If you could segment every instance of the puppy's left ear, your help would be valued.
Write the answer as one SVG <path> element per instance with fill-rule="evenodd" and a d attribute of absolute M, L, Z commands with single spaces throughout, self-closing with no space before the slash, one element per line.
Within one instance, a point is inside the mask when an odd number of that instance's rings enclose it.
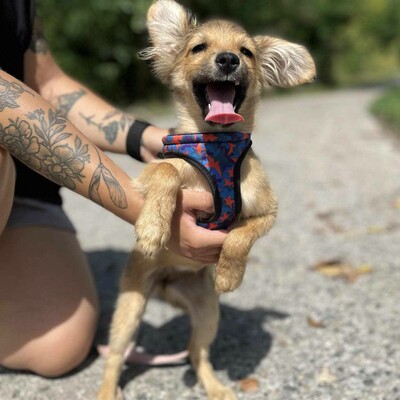
<path fill-rule="evenodd" d="M 264 86 L 290 87 L 313 81 L 315 79 L 316 71 L 314 62 L 308 50 L 303 46 L 280 39 L 266 36 L 257 36 L 253 38 L 258 48 L 261 65 L 263 70 Z"/>
<path fill-rule="evenodd" d="M 171 67 L 177 55 L 184 44 L 185 37 L 196 24 L 195 19 L 190 12 L 173 0 L 158 0 L 150 6 L 147 16 L 147 26 L 149 31 L 152 47 L 145 49 L 138 54 L 140 58 L 146 60 L 150 60 L 156 74 L 164 83 L 168 83 Z"/>

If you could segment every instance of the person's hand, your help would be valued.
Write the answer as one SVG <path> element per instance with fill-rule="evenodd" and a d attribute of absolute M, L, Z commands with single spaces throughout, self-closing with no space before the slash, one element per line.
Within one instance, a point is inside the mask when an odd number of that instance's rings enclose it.
<path fill-rule="evenodd" d="M 160 151 L 162 151 L 163 145 L 162 141 L 162 137 L 168 134 L 168 130 L 166 129 L 159 128 L 155 126 L 149 125 L 144 131 L 141 140 L 141 146 L 140 153 L 143 161 L 147 163 L 155 159 Z"/>
<path fill-rule="evenodd" d="M 197 192 L 186 190 L 182 190 L 178 193 L 176 209 L 173 217 L 171 229 L 171 237 L 167 245 L 168 248 L 179 254 L 193 259 L 206 264 L 215 263 L 218 261 L 223 243 L 227 235 L 227 231 L 209 230 L 196 225 L 196 211 L 203 211 L 209 213 L 213 213 L 213 198 L 211 194 L 207 192 Z"/>

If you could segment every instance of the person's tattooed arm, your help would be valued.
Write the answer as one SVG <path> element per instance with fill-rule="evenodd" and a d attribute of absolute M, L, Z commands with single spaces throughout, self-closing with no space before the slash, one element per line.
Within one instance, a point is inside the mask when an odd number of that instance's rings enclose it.
<path fill-rule="evenodd" d="M 102 149 L 118 153 L 126 153 L 126 137 L 130 127 L 134 121 L 133 117 L 116 109 L 90 90 L 67 76 L 63 76 L 53 82 L 52 89 L 52 95 L 49 101 L 66 117 L 72 122 L 91 140 Z"/>
<path fill-rule="evenodd" d="M 118 153 L 126 153 L 126 140 L 128 132 L 135 119 L 134 117 L 115 108 L 96 94 L 76 81 L 65 75 L 53 81 L 49 101 L 67 117 L 72 122 L 92 141 L 102 149 Z M 157 153 L 161 150 L 162 144 L 161 138 L 169 132 L 165 129 L 161 129 L 151 125 L 144 131 L 143 138 L 143 145 L 141 151 L 143 160 L 149 162 L 156 157 Z"/>
<path fill-rule="evenodd" d="M 112 212 L 132 223 L 135 221 L 143 201 L 141 195 L 133 190 L 130 178 L 80 132 L 62 113 L 20 82 L 3 71 L 0 72 L 0 146 L 31 168 L 54 182 L 73 190 L 101 205 Z"/>
<path fill-rule="evenodd" d="M 119 110 L 102 99 L 90 90 L 64 73 L 54 60 L 46 42 L 40 20 L 36 16 L 33 37 L 30 47 L 25 54 L 25 82 L 56 108 L 95 144 L 102 149 L 118 153 L 126 153 L 126 138 L 130 127 L 134 121 L 134 117 Z M 150 125 L 145 131 L 143 137 L 143 145 L 141 149 L 142 158 L 146 161 L 151 161 L 161 149 L 162 145 L 161 138 L 169 132 Z"/>

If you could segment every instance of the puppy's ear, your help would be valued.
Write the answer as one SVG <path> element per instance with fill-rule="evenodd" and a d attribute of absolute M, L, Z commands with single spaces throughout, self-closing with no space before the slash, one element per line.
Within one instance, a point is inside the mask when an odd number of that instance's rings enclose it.
<path fill-rule="evenodd" d="M 264 86 L 291 87 L 315 80 L 316 71 L 314 62 L 308 50 L 303 46 L 279 39 L 266 36 L 256 36 L 254 39 L 259 50 L 260 59 L 263 71 Z"/>
<path fill-rule="evenodd" d="M 191 13 L 173 0 L 157 0 L 149 9 L 147 16 L 147 26 L 149 31 L 152 47 L 145 49 L 138 54 L 141 59 L 152 61 L 152 66 L 156 74 L 164 83 L 168 83 L 168 78 L 170 75 L 170 71 L 172 64 L 183 45 L 185 37 L 196 24 L 195 20 Z"/>

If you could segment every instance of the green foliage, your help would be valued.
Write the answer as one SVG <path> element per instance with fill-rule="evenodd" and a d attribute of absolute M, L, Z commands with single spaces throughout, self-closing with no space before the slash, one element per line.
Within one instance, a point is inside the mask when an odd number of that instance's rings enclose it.
<path fill-rule="evenodd" d="M 390 126 L 400 133 L 400 88 L 396 88 L 391 90 L 386 93 L 375 102 L 372 106 L 372 112 L 384 121 Z"/>
<path fill-rule="evenodd" d="M 88 85 L 108 98 L 121 104 L 131 102 L 141 96 L 147 96 L 155 84 L 148 67 L 137 59 L 137 52 L 147 45 L 147 38 L 145 30 L 145 21 L 147 9 L 152 2 L 148 0 L 112 0 L 38 0 L 39 13 L 43 21 L 46 36 L 55 57 L 65 71 Z"/>
<path fill-rule="evenodd" d="M 400 72 L 400 0 L 217 0 L 181 0 L 182 4 L 194 11 L 200 20 L 221 17 L 239 22 L 251 32 L 275 35 L 307 46 L 316 61 L 319 82 L 326 85 L 337 85 L 366 83 L 386 79 L 394 76 Z M 145 27 L 146 12 L 153 0 L 37 0 L 48 40 L 57 60 L 65 70 L 106 96 L 120 103 L 146 98 L 163 98 L 167 92 L 152 76 L 147 65 L 137 59 L 136 53 L 147 45 L 147 33 Z"/>

